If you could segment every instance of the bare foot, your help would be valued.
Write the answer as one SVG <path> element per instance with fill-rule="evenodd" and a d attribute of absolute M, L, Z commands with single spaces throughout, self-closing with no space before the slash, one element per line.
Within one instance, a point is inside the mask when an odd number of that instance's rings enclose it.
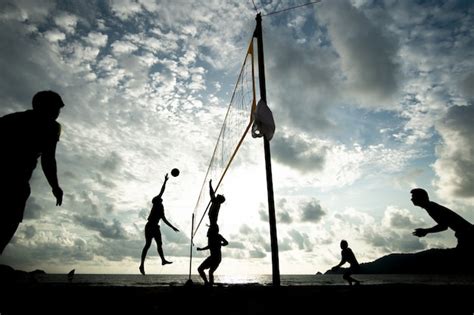
<path fill-rule="evenodd" d="M 142 275 L 146 275 L 145 274 L 144 266 L 142 265 L 140 265 L 139 270 Z"/>
<path fill-rule="evenodd" d="M 172 264 L 172 262 L 165 260 L 163 260 L 162 263 L 162 265 L 171 264 Z"/>

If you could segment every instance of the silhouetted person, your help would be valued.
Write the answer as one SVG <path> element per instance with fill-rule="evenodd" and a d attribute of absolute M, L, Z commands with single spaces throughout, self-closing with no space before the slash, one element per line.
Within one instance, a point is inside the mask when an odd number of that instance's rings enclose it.
<path fill-rule="evenodd" d="M 144 262 L 149 248 L 154 238 L 157 245 L 157 249 L 160 257 L 162 261 L 162 265 L 170 264 L 173 263 L 165 259 L 162 247 L 162 240 L 159 223 L 160 219 L 176 232 L 180 231 L 175 227 L 167 220 L 165 216 L 162 196 L 165 190 L 166 184 L 168 180 L 168 174 L 166 174 L 164 182 L 161 189 L 160 193 L 152 199 L 153 206 L 148 217 L 148 221 L 145 227 L 145 234 L 146 242 L 142 251 L 141 259 L 141 263 L 139 267 L 141 274 L 145 275 Z"/>
<path fill-rule="evenodd" d="M 210 222 L 210 226 L 217 225 L 217 221 L 220 208 L 221 204 L 225 202 L 225 198 L 224 196 L 219 194 L 215 195 L 215 192 L 212 186 L 212 180 L 210 180 L 209 183 L 210 194 L 211 204 L 208 215 L 209 217 Z"/>
<path fill-rule="evenodd" d="M 417 188 L 412 190 L 411 191 L 412 197 L 411 199 L 414 205 L 425 209 L 427 212 L 437 224 L 430 228 L 418 228 L 414 230 L 413 235 L 420 237 L 423 237 L 430 233 L 435 233 L 447 230 L 449 227 L 453 230 L 457 239 L 457 249 L 464 250 L 474 250 L 474 226 L 459 215 L 447 208 L 429 200 L 428 193 L 423 189 Z"/>
<path fill-rule="evenodd" d="M 61 126 L 56 120 L 64 104 L 59 94 L 52 91 L 42 91 L 35 94 L 32 100 L 33 109 L 6 115 L 0 118 L 0 208 L 0 255 L 11 240 L 23 218 L 25 206 L 31 192 L 29 182 L 33 172 L 36 167 L 38 158 L 41 157 L 42 169 L 56 199 L 56 206 L 62 205 L 63 192 L 58 183 L 56 161 L 55 156 L 57 143 L 60 136 Z"/>
<path fill-rule="evenodd" d="M 360 284 L 361 283 L 357 280 L 351 277 L 352 274 L 357 272 L 359 269 L 359 264 L 354 254 L 350 248 L 348 246 L 348 242 L 344 240 L 341 240 L 340 244 L 341 250 L 342 248 L 341 254 L 341 258 L 342 256 L 340 263 L 332 268 L 334 271 L 338 269 L 344 264 L 347 262 L 351 265 L 343 275 L 343 279 L 345 279 L 351 286 L 354 281 L 356 285 Z"/>
<path fill-rule="evenodd" d="M 68 273 L 67 278 L 69 282 L 72 282 L 75 274 L 75 269 L 73 269 Z"/>
<path fill-rule="evenodd" d="M 221 247 L 228 245 L 228 241 L 219 233 L 219 229 L 218 225 L 211 225 L 208 230 L 207 234 L 208 240 L 208 245 L 202 248 L 198 247 L 197 250 L 200 251 L 210 249 L 210 256 L 205 259 L 198 268 L 198 272 L 204 281 L 205 285 L 210 285 L 211 287 L 214 283 L 214 273 L 218 267 L 222 259 Z M 208 280 L 204 271 L 204 270 L 209 269 L 209 282 Z"/>

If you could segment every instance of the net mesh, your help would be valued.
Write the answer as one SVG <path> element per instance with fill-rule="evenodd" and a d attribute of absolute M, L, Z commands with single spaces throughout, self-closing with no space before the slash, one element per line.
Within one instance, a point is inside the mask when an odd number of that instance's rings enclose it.
<path fill-rule="evenodd" d="M 204 219 L 210 204 L 209 185 L 209 180 L 212 180 L 213 188 L 217 192 L 224 182 L 224 177 L 239 149 L 241 144 L 249 130 L 252 123 L 252 114 L 256 107 L 255 94 L 254 59 L 253 48 L 253 38 L 250 43 L 235 86 L 214 151 L 195 206 L 193 218 L 198 221 L 194 225 L 193 235 L 195 235 Z"/>

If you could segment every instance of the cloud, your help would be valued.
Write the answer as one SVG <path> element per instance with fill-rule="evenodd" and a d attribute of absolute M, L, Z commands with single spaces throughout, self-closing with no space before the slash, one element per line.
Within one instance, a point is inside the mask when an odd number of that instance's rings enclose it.
<path fill-rule="evenodd" d="M 128 0 L 114 0 L 110 2 L 111 9 L 120 19 L 125 20 L 126 20 L 138 13 L 142 12 L 144 8 L 143 7 L 140 3 L 140 1 Z"/>
<path fill-rule="evenodd" d="M 418 185 L 416 184 L 418 179 L 425 173 L 425 170 L 420 168 L 416 168 L 414 169 L 408 169 L 398 176 L 397 175 L 394 179 L 394 184 L 400 189 L 404 189 L 407 187 L 417 187 Z"/>
<path fill-rule="evenodd" d="M 462 92 L 466 97 L 467 98 L 471 100 L 474 99 L 474 72 L 470 72 L 461 82 L 460 87 Z"/>
<path fill-rule="evenodd" d="M 293 243 L 297 245 L 298 249 L 308 251 L 312 251 L 313 247 L 313 246 L 307 233 L 302 233 L 294 229 L 293 229 L 288 232 L 288 234 L 291 238 L 293 242 Z"/>
<path fill-rule="evenodd" d="M 283 212 L 279 211 L 278 214 L 278 222 L 280 223 L 287 224 L 291 224 L 293 220 L 288 212 Z"/>
<path fill-rule="evenodd" d="M 348 1 L 337 1 L 322 2 L 317 12 L 317 17 L 327 25 L 332 45 L 339 56 L 342 70 L 345 76 L 346 85 L 348 92 L 356 97 L 360 106 L 371 106 L 382 107 L 392 106 L 392 98 L 398 90 L 399 65 L 395 61 L 397 56 L 398 46 L 394 37 L 388 37 L 387 30 L 376 25 L 361 11 L 355 7 Z"/>
<path fill-rule="evenodd" d="M 0 16 L 3 18 L 13 18 L 19 21 L 30 21 L 34 23 L 39 23 L 44 22 L 52 10 L 55 9 L 56 5 L 54 2 L 46 0 L 22 0 L 18 1 L 3 1 L 0 7 L 0 12 L 4 12 Z"/>
<path fill-rule="evenodd" d="M 90 45 L 92 46 L 101 47 L 105 47 L 108 41 L 108 35 L 104 34 L 100 32 L 90 32 L 84 40 Z"/>
<path fill-rule="evenodd" d="M 394 148 L 388 147 L 383 144 L 371 145 L 363 146 L 355 142 L 353 145 L 349 146 L 338 144 L 333 144 L 327 152 L 326 163 L 325 167 L 322 172 L 318 173 L 315 177 L 317 176 L 319 182 L 314 184 L 322 187 L 337 186 L 341 187 L 350 185 L 357 181 L 365 179 L 376 173 L 380 175 L 385 174 L 392 176 L 399 173 L 403 169 L 414 159 L 418 157 L 419 154 L 415 148 Z"/>
<path fill-rule="evenodd" d="M 301 217 L 301 221 L 304 222 L 319 222 L 326 213 L 322 208 L 318 200 L 314 199 L 312 199 L 304 204 L 302 208 Z"/>
<path fill-rule="evenodd" d="M 138 217 L 142 219 L 147 220 L 150 210 L 148 209 L 142 208 L 144 209 L 141 209 L 138 213 Z"/>
<path fill-rule="evenodd" d="M 287 205 L 287 201 L 285 198 L 281 198 L 283 199 L 278 200 L 276 207 L 277 219 L 278 217 L 277 221 L 278 223 L 287 224 L 291 224 L 293 221 L 292 215 L 293 210 Z M 268 214 L 266 211 L 266 216 L 263 221 L 269 222 L 268 221 Z"/>
<path fill-rule="evenodd" d="M 278 240 L 278 251 L 281 252 L 290 251 L 293 249 L 292 246 L 293 242 L 292 238 L 284 237 L 282 239 L 281 235 Z"/>
<path fill-rule="evenodd" d="M 269 219 L 268 212 L 264 207 L 261 207 L 259 211 L 259 216 L 260 220 L 264 222 L 268 222 Z"/>
<path fill-rule="evenodd" d="M 96 239 L 93 244 L 89 245 L 91 252 L 95 255 L 104 257 L 108 260 L 113 261 L 122 261 L 124 258 L 129 257 L 134 258 L 139 256 L 144 243 L 143 241 L 135 240 L 127 240 L 122 238 L 116 239 L 106 238 Z"/>
<path fill-rule="evenodd" d="M 186 235 L 185 231 L 180 230 L 180 232 L 176 232 L 170 228 L 165 224 L 161 224 L 161 232 L 165 239 L 167 243 L 168 242 L 176 244 L 181 246 L 182 245 L 188 245 L 190 244 L 190 240 L 188 236 Z M 190 253 L 188 253 L 184 255 L 188 255 Z"/>
<path fill-rule="evenodd" d="M 311 141 L 295 135 L 276 135 L 272 141 L 273 156 L 276 161 L 289 166 L 303 172 L 321 170 L 324 166 L 327 148 L 322 144 L 315 141 Z"/>
<path fill-rule="evenodd" d="M 101 218 L 97 218 L 89 216 L 84 216 L 75 215 L 73 219 L 86 228 L 90 230 L 99 232 L 100 236 L 107 239 L 116 239 L 114 240 L 126 239 L 128 238 L 126 230 L 124 229 L 122 225 L 118 220 L 114 219 L 112 223 L 110 223 L 106 220 Z"/>
<path fill-rule="evenodd" d="M 437 125 L 437 129 L 443 140 L 436 148 L 436 153 L 437 159 L 433 166 L 437 176 L 435 184 L 440 194 L 447 197 L 470 198 L 474 198 L 474 175 L 472 171 L 474 167 L 473 153 L 474 151 L 474 144 L 472 140 L 472 136 L 474 132 L 474 106 L 457 106 L 451 107 L 443 120 Z"/>
<path fill-rule="evenodd" d="M 275 211 L 277 218 L 278 225 L 279 224 L 291 224 L 293 221 L 293 209 L 291 209 L 288 205 L 287 200 L 284 198 L 280 198 L 282 199 L 277 200 L 275 207 Z M 260 219 L 260 221 L 267 223 L 268 223 L 269 218 L 268 217 L 268 209 L 267 205 L 261 204 L 259 208 L 258 214 Z"/>
<path fill-rule="evenodd" d="M 113 54 L 117 56 L 118 55 L 128 55 L 138 50 L 138 47 L 130 42 L 126 41 L 116 41 L 111 44 Z"/>
<path fill-rule="evenodd" d="M 112 189 L 116 188 L 117 186 L 114 182 L 106 180 L 100 173 L 97 173 L 96 176 L 97 183 L 101 184 L 102 185 L 107 188 Z"/>
<path fill-rule="evenodd" d="M 0 79 L 0 93 L 5 96 L 2 101 L 11 105 L 2 107 L 1 114 L 5 114 L 7 109 L 11 110 L 24 110 L 30 107 L 32 97 L 39 90 L 45 89 L 62 90 L 57 88 L 61 83 L 56 81 L 61 77 L 62 68 L 58 66 L 59 60 L 49 47 L 49 42 L 38 36 L 37 32 L 30 33 L 23 24 L 15 22 L 7 22 L 0 20 L 0 35 L 3 39 L 0 43 L 0 48 L 2 52 L 2 58 L 0 58 L 0 66 L 4 69 L 2 77 Z M 46 72 L 44 68 L 50 69 Z M 35 54 L 30 54 L 33 50 Z"/>
<path fill-rule="evenodd" d="M 420 227 L 420 226 L 424 222 L 418 218 L 412 215 L 409 210 L 403 209 L 399 209 L 394 207 L 388 206 L 384 213 L 384 216 L 382 220 L 382 224 L 390 228 L 399 229 L 403 229 L 408 230 Z"/>
<path fill-rule="evenodd" d="M 276 121 L 277 133 L 282 131 L 280 126 L 288 125 L 295 129 L 310 132 L 322 132 L 335 127 L 327 112 L 330 105 L 339 104 L 341 100 L 337 91 L 338 87 L 337 80 L 334 76 L 335 72 L 335 57 L 324 48 L 312 45 L 298 45 L 289 31 L 284 27 L 271 26 L 271 31 L 266 34 L 266 65 L 268 73 L 267 94 L 269 95 L 268 104 L 272 110 Z M 309 43 L 318 42 L 320 38 L 313 38 Z"/>
<path fill-rule="evenodd" d="M 271 251 L 270 245 L 267 239 L 262 235 L 266 235 L 266 232 L 257 228 L 253 229 L 244 223 L 239 229 L 238 235 L 232 235 L 231 238 L 234 241 L 244 244 L 247 251 L 247 256 L 253 258 L 262 258 L 266 257 L 266 253 Z M 240 251 L 239 255 L 246 255 L 241 252 Z"/>
<path fill-rule="evenodd" d="M 119 153 L 115 151 L 113 151 L 109 153 L 109 154 L 104 160 L 102 164 L 102 169 L 108 172 L 112 173 L 118 170 L 123 163 L 123 159 L 121 158 Z"/>
<path fill-rule="evenodd" d="M 424 225 L 424 221 L 420 218 L 416 217 L 407 210 L 390 206 L 385 209 L 380 225 L 365 226 L 363 230 L 363 236 L 367 243 L 381 249 L 386 253 L 397 252 L 411 252 L 424 249 L 428 246 L 422 239 L 414 236 L 412 234 L 413 229 Z"/>
<path fill-rule="evenodd" d="M 413 228 L 423 226 L 423 221 L 418 217 L 410 213 L 408 210 L 390 206 L 384 210 L 381 219 L 375 217 L 369 213 L 350 208 L 338 213 L 332 218 L 328 218 L 325 226 L 330 226 L 328 235 L 324 238 L 334 240 L 334 242 L 344 239 L 348 241 L 352 248 L 363 248 L 363 252 L 355 252 L 356 256 L 365 260 L 372 260 L 384 255 L 391 253 L 398 252 L 404 253 L 417 251 L 427 248 L 429 239 L 416 237 L 412 235 Z M 326 240 L 324 245 L 331 244 L 335 244 Z"/>
<path fill-rule="evenodd" d="M 38 201 L 35 197 L 31 196 L 28 199 L 24 214 L 24 219 L 36 219 L 40 218 L 43 214 L 44 209 L 43 207 Z"/>
<path fill-rule="evenodd" d="M 279 198 L 276 203 L 276 207 L 277 223 L 292 226 L 298 222 L 301 223 L 315 223 L 320 221 L 326 213 L 322 208 L 318 200 L 311 198 L 302 198 L 292 199 L 289 201 L 285 198 Z M 265 205 L 259 211 L 260 220 L 264 222 L 268 223 L 268 213 Z"/>
<path fill-rule="evenodd" d="M 25 227 L 23 229 L 24 235 L 26 239 L 32 239 L 36 234 L 36 230 L 34 226 L 32 225 L 25 225 Z"/>
<path fill-rule="evenodd" d="M 66 35 L 58 30 L 52 30 L 44 33 L 44 37 L 49 41 L 51 42 L 55 42 L 62 41 L 66 39 Z"/>
<path fill-rule="evenodd" d="M 249 250 L 249 256 L 250 258 L 254 258 L 259 259 L 264 258 L 266 257 L 266 253 L 260 248 L 255 248 L 251 250 Z"/>
<path fill-rule="evenodd" d="M 35 230 L 29 225 L 21 225 L 15 236 L 15 242 L 10 244 L 2 257 L 2 263 L 13 265 L 24 270 L 33 269 L 38 269 L 39 266 L 45 266 L 46 272 L 51 272 L 60 265 L 67 264 L 77 265 L 84 261 L 92 261 L 94 258 L 93 248 L 83 239 L 65 229 L 60 230 L 59 234 L 49 231 Z"/>
<path fill-rule="evenodd" d="M 402 235 L 389 230 L 384 233 L 372 231 L 369 230 L 364 234 L 365 240 L 368 244 L 381 249 L 384 253 L 405 252 L 412 252 L 421 250 L 425 249 L 427 245 L 421 241 L 421 239 L 408 234 Z"/>
<path fill-rule="evenodd" d="M 59 27 L 68 33 L 74 33 L 78 20 L 78 18 L 74 15 L 64 12 L 54 17 L 54 21 L 58 27 Z"/>
<path fill-rule="evenodd" d="M 466 89 L 469 85 L 469 80 L 474 64 L 470 56 L 472 49 L 472 35 L 463 31 L 456 30 L 472 29 L 472 4 L 462 4 L 458 2 L 449 3 L 449 11 L 444 4 L 434 2 L 414 3 L 400 5 L 395 3 L 388 4 L 386 12 L 390 17 L 379 14 L 378 23 L 389 23 L 391 29 L 397 36 L 399 44 L 399 59 L 404 75 L 403 95 L 400 99 L 400 103 L 403 107 L 401 115 L 407 120 L 405 131 L 407 135 L 406 141 L 411 144 L 427 142 L 429 138 L 434 136 L 434 124 L 445 115 L 447 108 L 457 105 L 465 105 L 470 97 Z M 448 14 L 438 15 L 439 11 L 444 11 Z"/>

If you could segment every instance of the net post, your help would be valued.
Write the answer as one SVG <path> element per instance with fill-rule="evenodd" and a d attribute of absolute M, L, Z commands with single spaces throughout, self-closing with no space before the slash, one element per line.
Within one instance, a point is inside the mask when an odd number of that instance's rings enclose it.
<path fill-rule="evenodd" d="M 279 258 L 275 210 L 272 173 L 270 143 L 266 136 L 263 137 L 264 145 L 266 171 L 267 189 L 269 218 L 272 257 L 272 276 L 273 286 L 280 286 L 280 281 Z M 259 12 L 256 17 L 256 28 L 254 34 L 257 40 L 258 58 L 258 69 L 259 81 L 260 99 L 266 102 L 266 84 L 265 80 L 264 57 L 263 45 L 262 26 L 261 24 L 262 18 Z"/>
<path fill-rule="evenodd" d="M 187 283 L 190 284 L 192 283 L 191 277 L 192 261 L 192 255 L 193 241 L 194 223 L 194 212 L 192 215 L 191 229 L 190 242 L 190 256 L 189 271 L 189 275 Z"/>

